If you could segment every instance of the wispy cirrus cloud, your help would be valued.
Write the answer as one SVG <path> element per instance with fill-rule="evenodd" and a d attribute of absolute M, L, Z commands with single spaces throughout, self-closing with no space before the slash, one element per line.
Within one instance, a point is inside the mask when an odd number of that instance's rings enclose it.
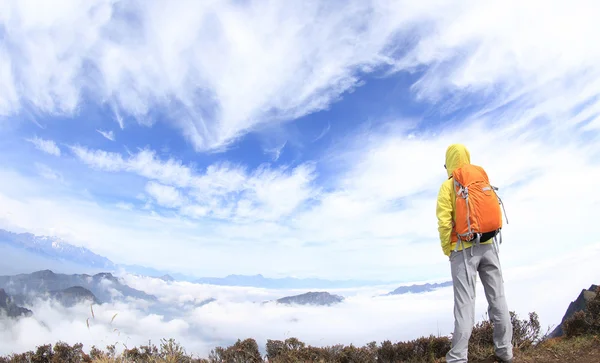
<path fill-rule="evenodd" d="M 39 173 L 39 175 L 48 180 L 64 181 L 64 179 L 62 175 L 58 172 L 54 170 L 46 165 L 40 163 L 36 163 L 35 166 Z"/>
<path fill-rule="evenodd" d="M 111 141 L 115 141 L 115 136 L 113 131 L 110 131 L 96 130 L 98 133 L 107 139 Z"/>
<path fill-rule="evenodd" d="M 72 113 L 81 102 L 81 91 L 88 90 L 98 99 L 108 99 L 122 129 L 124 114 L 146 125 L 157 122 L 152 112 L 166 109 L 166 120 L 179 129 L 197 150 L 221 149 L 245 133 L 265 123 L 277 123 L 323 109 L 360 83 L 362 74 L 382 69 L 388 72 L 417 71 L 423 73 L 412 87 L 418 98 L 429 102 L 441 100 L 445 111 L 459 109 L 467 96 L 477 94 L 492 99 L 487 107 L 496 107 L 522 97 L 533 103 L 572 84 L 594 98 L 597 92 L 599 51 L 590 45 L 600 29 L 594 18 L 598 4 L 586 0 L 576 7 L 563 1 L 550 9 L 542 1 L 473 3 L 466 1 L 450 5 L 435 1 L 421 4 L 408 1 L 354 1 L 341 4 L 302 4 L 249 2 L 187 3 L 166 7 L 163 1 L 131 2 L 97 0 L 83 4 L 71 0 L 42 11 L 26 2 L 7 2 L 0 21 L 7 30 L 4 37 L 10 46 L 0 48 L 3 79 L 2 114 L 16 114 L 27 101 L 42 111 Z M 126 16 L 136 13 L 135 22 Z"/>
<path fill-rule="evenodd" d="M 61 154 L 61 150 L 53 140 L 48 140 L 40 138 L 36 136 L 36 137 L 31 138 L 27 139 L 26 140 L 34 145 L 37 149 L 49 154 L 56 156 L 60 156 Z"/>
<path fill-rule="evenodd" d="M 396 31 L 405 24 L 393 21 L 398 12 L 388 4 L 355 1 L 338 6 L 313 3 L 300 6 L 275 2 L 252 2 L 243 4 L 232 2 L 206 3 L 187 2 L 166 7 L 164 2 L 116 2 L 100 0 L 88 3 L 68 2 L 41 11 L 31 4 L 15 1 L 6 4 L 0 22 L 9 30 L 4 34 L 11 46 L 0 53 L 10 67 L 5 68 L 6 100 L 2 113 L 16 113 L 26 101 L 43 111 L 71 114 L 80 103 L 82 90 L 89 90 L 97 99 L 109 99 L 117 111 L 117 120 L 124 114 L 132 116 L 142 123 L 155 123 L 150 114 L 158 108 L 167 108 L 172 116 L 168 118 L 198 150 L 214 149 L 228 144 L 261 123 L 288 120 L 326 107 L 342 93 L 358 85 L 357 73 L 386 62 L 386 47 Z M 127 16 L 136 13 L 135 22 Z M 23 19 L 19 22 L 10 21 L 16 18 Z"/>

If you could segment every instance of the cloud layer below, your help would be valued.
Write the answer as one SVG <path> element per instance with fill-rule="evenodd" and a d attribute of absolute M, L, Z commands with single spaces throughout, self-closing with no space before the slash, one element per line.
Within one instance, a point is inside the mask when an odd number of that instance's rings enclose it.
<path fill-rule="evenodd" d="M 170 318 L 148 312 L 146 303 L 132 300 L 126 303 L 105 304 L 94 307 L 94 319 L 87 304 L 67 309 L 47 302 L 39 302 L 31 307 L 35 312 L 35 316 L 14 322 L 0 320 L 0 354 L 29 350 L 38 345 L 62 340 L 70 343 L 83 342 L 88 350 L 93 345 L 103 347 L 117 342 L 117 349 L 123 349 L 123 343 L 130 347 L 147 343 L 149 339 L 156 343 L 162 338 L 174 338 L 183 344 L 188 352 L 206 357 L 214 346 L 232 344 L 235 340 L 253 337 L 263 348 L 267 339 L 284 339 L 294 336 L 309 344 L 320 346 L 342 343 L 362 345 L 372 341 L 381 342 L 388 339 L 393 341 L 408 340 L 425 335 L 436 334 L 449 335 L 453 327 L 452 306 L 452 291 L 449 287 L 430 293 L 384 297 L 374 297 L 391 290 L 396 286 L 384 286 L 354 290 L 330 291 L 346 296 L 346 302 L 331 307 L 285 306 L 262 302 L 305 291 L 274 291 L 261 289 L 222 287 L 176 282 L 169 285 L 162 280 L 125 275 L 125 281 L 132 286 L 155 295 L 176 314 Z M 539 314 L 543 330 L 558 323 L 570 302 L 575 299 L 582 289 L 598 282 L 592 279 L 600 273 L 600 268 L 596 262 L 600 255 L 598 246 L 569 254 L 562 259 L 548 260 L 535 267 L 505 270 L 505 278 L 509 308 L 524 318 L 528 312 L 535 311 Z M 481 284 L 478 282 L 476 317 L 478 322 L 485 318 L 486 304 Z M 216 298 L 216 301 L 200 307 L 194 305 L 209 298 Z M 576 275 L 570 274 L 572 262 L 581 267 Z M 89 317 L 90 329 L 85 324 Z"/>

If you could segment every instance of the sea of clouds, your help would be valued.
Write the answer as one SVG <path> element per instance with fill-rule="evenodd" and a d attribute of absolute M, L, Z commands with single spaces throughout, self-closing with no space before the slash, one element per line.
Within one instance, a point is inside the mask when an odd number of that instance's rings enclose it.
<path fill-rule="evenodd" d="M 0 319 L 0 354 L 7 354 L 35 349 L 39 345 L 63 341 L 72 344 L 82 342 L 86 351 L 94 345 L 102 348 L 115 343 L 118 351 L 151 342 L 158 344 L 161 338 L 174 338 L 183 345 L 188 353 L 206 357 L 214 347 L 229 345 L 238 339 L 255 338 L 262 349 L 267 339 L 285 339 L 294 336 L 309 344 L 321 346 L 343 343 L 361 345 L 371 342 L 407 340 L 430 335 L 450 335 L 453 327 L 452 288 L 444 288 L 428 293 L 393 296 L 381 296 L 398 286 L 385 286 L 328 291 L 347 297 L 343 303 L 329 307 L 319 306 L 289 306 L 272 303 L 277 298 L 302 293 L 307 291 L 214 286 L 181 282 L 166 282 L 159 279 L 123 274 L 124 283 L 157 296 L 163 309 L 158 313 L 146 301 L 132 300 L 91 306 L 85 303 L 68 309 L 50 301 L 39 301 L 28 307 L 34 311 L 34 316 L 17 320 Z M 576 298 L 582 289 L 599 282 L 600 265 L 594 262 L 600 257 L 600 247 L 594 246 L 583 249 L 569 249 L 562 258 L 547 260 L 534 266 L 505 270 L 506 292 L 510 309 L 524 319 L 530 311 L 538 312 L 544 331 L 559 323 L 570 302 Z M 476 321 L 484 320 L 487 306 L 481 285 L 478 281 Z M 201 306 L 200 302 L 211 298 L 217 300 Z"/>

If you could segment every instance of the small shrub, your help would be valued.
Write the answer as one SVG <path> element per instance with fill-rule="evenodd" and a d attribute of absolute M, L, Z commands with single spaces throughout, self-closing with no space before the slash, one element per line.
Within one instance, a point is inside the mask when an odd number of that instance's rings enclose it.
<path fill-rule="evenodd" d="M 159 349 L 155 346 L 150 343 L 145 346 L 135 347 L 131 349 L 124 349 L 123 356 L 126 360 L 134 362 L 147 362 L 157 358 L 159 354 Z"/>
<path fill-rule="evenodd" d="M 286 353 L 286 347 L 284 342 L 279 340 L 274 340 L 268 339 L 266 345 L 267 360 L 272 361 L 278 357 L 279 357 Z"/>
<path fill-rule="evenodd" d="M 490 356 L 494 353 L 493 330 L 493 321 L 487 319 L 475 324 L 472 331 L 468 346 L 469 357 L 475 359 L 483 359 Z"/>
<path fill-rule="evenodd" d="M 53 354 L 52 346 L 49 344 L 46 345 L 38 346 L 36 351 L 34 355 L 32 357 L 32 363 L 49 363 L 52 361 L 54 353 Z"/>
<path fill-rule="evenodd" d="M 585 311 L 578 311 L 569 318 L 563 323 L 563 329 L 564 333 L 567 338 L 571 338 L 584 335 L 591 330 L 587 319 Z"/>
<path fill-rule="evenodd" d="M 185 351 L 181 345 L 171 338 L 172 339 L 166 340 L 162 339 L 158 356 L 161 359 L 166 363 L 173 363 L 188 362 L 190 357 L 186 357 Z M 152 350 L 149 351 L 152 352 Z"/>
<path fill-rule="evenodd" d="M 258 345 L 254 339 L 247 339 L 243 341 L 238 340 L 234 345 L 227 348 L 218 347 L 212 351 L 209 357 L 209 362 L 214 363 L 256 363 L 263 362 L 261 355 L 258 348 Z"/>
<path fill-rule="evenodd" d="M 90 350 L 89 356 L 93 361 L 98 360 L 99 360 L 105 357 L 105 353 L 103 352 L 95 346 L 92 346 Z"/>
<path fill-rule="evenodd" d="M 54 347 L 54 354 L 51 361 L 53 363 L 73 363 L 92 362 L 89 356 L 83 352 L 83 346 L 80 342 L 72 346 L 66 343 L 62 342 L 57 342 Z"/>
<path fill-rule="evenodd" d="M 144 362 L 163 363 L 264 363 L 255 339 L 238 340 L 235 344 L 225 348 L 219 346 L 213 350 L 207 359 L 196 359 L 187 354 L 182 346 L 172 339 L 166 340 L 162 339 L 159 348 L 151 344 L 130 349 L 126 347 L 122 354 L 116 355 L 116 345 L 110 345 L 103 351 L 93 346 L 87 356 L 81 344 L 76 344 L 72 347 L 65 343 L 59 342 L 53 347 L 49 345 L 38 346 L 36 351 L 0 358 L 0 363 L 53 363 L 57 362 L 132 363 Z M 408 363 L 434 363 L 441 362 L 451 347 L 451 339 L 447 336 L 437 337 L 432 335 L 409 341 L 393 343 L 389 340 L 383 341 L 379 347 L 375 341 L 361 347 L 352 345 L 346 346 L 340 344 L 323 347 L 313 347 L 295 338 L 289 338 L 283 341 L 277 340 L 268 340 L 266 344 L 266 358 L 269 363 L 321 362 L 348 363 L 352 362 L 379 363 L 403 362 Z M 511 311 L 511 321 L 513 328 L 513 342 L 516 349 L 521 350 L 533 348 L 540 342 L 540 326 L 537 314 L 530 313 L 528 319 L 521 320 Z M 474 325 L 469 343 L 469 357 L 475 361 L 488 358 L 494 353 L 493 332 L 493 324 L 488 318 Z M 600 328 L 600 295 L 589 304 L 588 312 L 580 312 L 565 323 L 567 333 L 572 336 L 589 332 Z"/>
<path fill-rule="evenodd" d="M 541 331 L 541 327 L 537 313 L 533 312 L 529 314 L 529 320 L 519 320 L 515 313 L 511 312 L 511 321 L 513 329 L 513 344 L 515 348 L 522 350 L 530 348 L 539 342 L 542 336 Z"/>
<path fill-rule="evenodd" d="M 600 288 L 598 288 L 594 298 L 586 303 L 585 309 L 574 314 L 564 322 L 562 327 L 565 335 L 567 338 L 571 338 L 588 334 L 592 335 L 600 333 Z"/>
<path fill-rule="evenodd" d="M 392 344 L 390 340 L 385 340 L 381 345 L 379 348 L 377 353 L 378 361 L 387 363 L 390 362 L 394 362 L 398 360 L 397 355 L 397 351 L 395 348 L 394 344 Z"/>

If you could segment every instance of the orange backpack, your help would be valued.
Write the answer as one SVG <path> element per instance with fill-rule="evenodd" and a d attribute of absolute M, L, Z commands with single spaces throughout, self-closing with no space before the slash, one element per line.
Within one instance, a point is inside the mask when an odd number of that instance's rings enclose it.
<path fill-rule="evenodd" d="M 501 206 L 504 208 L 501 200 L 496 192 L 498 189 L 490 184 L 487 174 L 482 167 L 470 164 L 467 164 L 453 171 L 452 175 L 456 196 L 455 225 L 455 232 L 459 241 L 486 241 L 494 237 L 499 232 L 503 225 Z"/>

